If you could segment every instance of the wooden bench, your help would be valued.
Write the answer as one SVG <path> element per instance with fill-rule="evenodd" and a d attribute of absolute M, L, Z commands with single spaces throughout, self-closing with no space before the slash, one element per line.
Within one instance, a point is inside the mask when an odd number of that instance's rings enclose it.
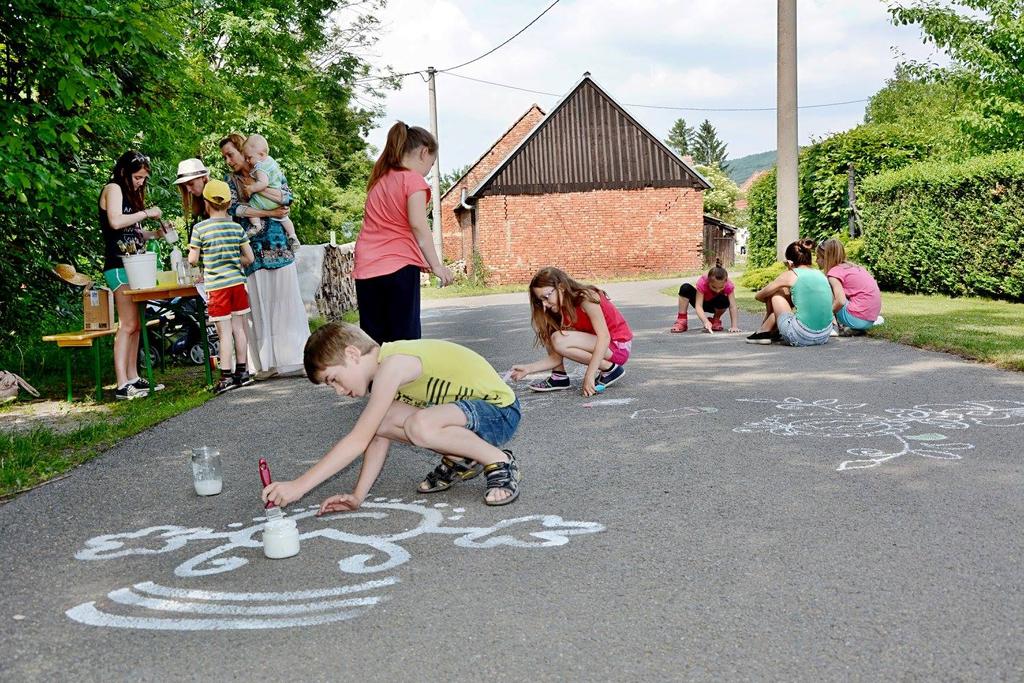
<path fill-rule="evenodd" d="M 100 401 L 102 397 L 102 374 L 99 341 L 106 337 L 115 335 L 119 327 L 116 323 L 111 329 L 101 330 L 83 330 L 43 336 L 42 341 L 56 343 L 59 348 L 92 348 L 94 361 L 96 384 L 95 400 Z M 71 352 L 65 354 L 67 393 L 67 402 L 73 401 L 72 386 Z M 159 320 L 151 320 L 146 322 L 148 327 L 158 324 Z"/>

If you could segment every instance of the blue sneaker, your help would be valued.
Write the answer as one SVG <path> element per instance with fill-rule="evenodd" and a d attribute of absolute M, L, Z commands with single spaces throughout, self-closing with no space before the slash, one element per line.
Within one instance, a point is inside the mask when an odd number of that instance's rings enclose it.
<path fill-rule="evenodd" d="M 611 368 L 601 374 L 597 382 L 605 387 L 610 386 L 625 374 L 624 365 L 613 364 Z"/>

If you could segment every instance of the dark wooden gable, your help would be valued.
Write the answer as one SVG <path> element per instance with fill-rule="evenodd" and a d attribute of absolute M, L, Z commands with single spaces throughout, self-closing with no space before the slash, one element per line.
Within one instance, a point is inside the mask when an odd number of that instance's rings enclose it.
<path fill-rule="evenodd" d="M 707 182 L 640 124 L 588 77 L 584 78 L 551 112 L 473 191 L 471 196 L 562 193 L 607 189 L 638 189 L 646 187 L 689 187 L 709 189 Z"/>

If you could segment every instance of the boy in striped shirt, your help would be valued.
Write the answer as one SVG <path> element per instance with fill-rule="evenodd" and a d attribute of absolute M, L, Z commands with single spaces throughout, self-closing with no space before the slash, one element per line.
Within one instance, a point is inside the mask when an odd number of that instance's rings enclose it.
<path fill-rule="evenodd" d="M 226 214 L 231 200 L 229 186 L 221 180 L 209 180 L 203 191 L 210 217 L 194 226 L 189 248 L 188 262 L 193 266 L 198 263 L 201 254 L 204 266 L 204 285 L 209 297 L 208 306 L 209 320 L 216 323 L 219 336 L 221 377 L 213 390 L 218 394 L 255 382 L 247 369 L 247 355 L 246 316 L 250 311 L 242 266 L 253 263 L 254 255 L 241 226 Z M 230 363 L 232 346 L 235 352 L 236 364 L 232 372 Z"/>

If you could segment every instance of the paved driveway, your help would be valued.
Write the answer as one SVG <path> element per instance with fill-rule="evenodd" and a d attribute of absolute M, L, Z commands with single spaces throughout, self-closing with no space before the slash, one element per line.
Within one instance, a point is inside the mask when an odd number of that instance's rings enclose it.
<path fill-rule="evenodd" d="M 1023 517 L 1024 377 L 942 355 L 868 339 L 838 339 L 818 349 L 750 346 L 738 335 L 668 334 L 675 303 L 657 292 L 667 282 L 609 284 L 608 289 L 636 331 L 635 354 L 622 381 L 594 400 L 570 391 L 534 396 L 518 385 L 527 412 L 513 447 L 524 465 L 523 495 L 510 508 L 485 508 L 479 479 L 434 496 L 416 496 L 414 486 L 434 461 L 423 452 L 397 447 L 363 511 L 316 520 L 308 506 L 353 484 L 356 472 L 346 470 L 291 510 L 303 534 L 302 552 L 292 560 L 266 561 L 259 546 L 258 457 L 267 457 L 278 477 L 298 475 L 352 426 L 360 407 L 302 379 L 277 380 L 233 392 L 124 442 L 63 480 L 21 496 L 0 510 L 4 579 L 0 602 L 0 680 L 403 680 L 932 679 L 1019 680 L 1024 676 Z M 524 294 L 427 303 L 423 332 L 471 345 L 501 369 L 534 356 Z M 182 447 L 195 444 L 219 445 L 225 456 L 225 492 L 213 498 L 195 497 Z"/>

